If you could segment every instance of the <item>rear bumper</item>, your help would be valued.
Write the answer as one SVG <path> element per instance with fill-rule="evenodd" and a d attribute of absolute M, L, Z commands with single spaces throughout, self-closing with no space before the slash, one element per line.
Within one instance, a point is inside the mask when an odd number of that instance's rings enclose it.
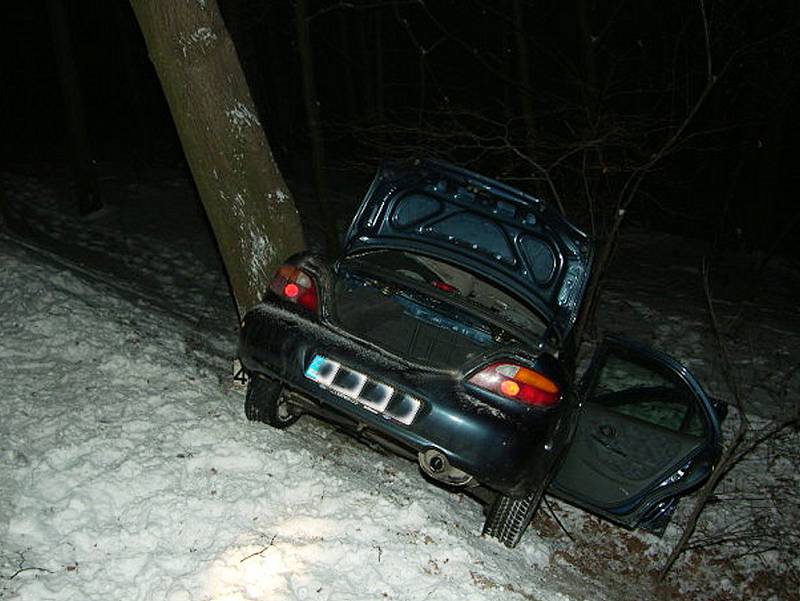
<path fill-rule="evenodd" d="M 559 450 L 548 437 L 555 415 L 502 399 L 477 397 L 463 382 L 461 374 L 411 364 L 331 325 L 311 320 L 293 309 L 282 306 L 263 304 L 249 312 L 241 328 L 239 350 L 240 358 L 247 371 L 264 373 L 280 380 L 292 390 L 308 398 L 322 409 L 318 413 L 341 416 L 336 421 L 415 453 L 433 448 L 444 454 L 452 465 L 474 477 L 480 484 L 507 494 L 518 496 L 525 494 L 545 478 Z M 391 407 L 385 411 L 376 411 L 305 376 L 306 369 L 319 354 L 395 389 L 394 408 L 403 396 L 419 400 L 421 407 L 411 423 L 406 424 L 393 417 Z"/>

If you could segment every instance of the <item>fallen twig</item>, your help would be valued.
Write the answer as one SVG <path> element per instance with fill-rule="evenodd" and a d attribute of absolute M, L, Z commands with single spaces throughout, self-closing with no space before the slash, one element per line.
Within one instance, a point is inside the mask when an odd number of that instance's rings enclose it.
<path fill-rule="evenodd" d="M 48 569 L 36 567 L 28 567 L 24 568 L 20 568 L 13 574 L 7 580 L 12 580 L 21 573 L 28 571 L 40 571 L 52 574 L 53 572 Z"/>
<path fill-rule="evenodd" d="M 271 547 L 275 541 L 278 535 L 273 535 L 269 543 L 259 550 L 241 559 L 240 562 L 241 563 L 255 556 L 259 555 L 259 556 Z"/>
<path fill-rule="evenodd" d="M 574 538 L 569 531 L 568 531 L 551 506 L 546 496 L 544 496 L 543 501 L 548 510 L 560 528 L 572 543 L 576 542 Z"/>

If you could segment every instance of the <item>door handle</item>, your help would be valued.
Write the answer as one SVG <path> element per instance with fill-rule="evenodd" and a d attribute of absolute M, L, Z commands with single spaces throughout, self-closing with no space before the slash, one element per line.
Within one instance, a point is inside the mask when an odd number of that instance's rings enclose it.
<path fill-rule="evenodd" d="M 598 428 L 600 434 L 605 438 L 609 439 L 613 439 L 616 435 L 616 431 L 612 425 L 606 424 L 601 424 Z"/>
<path fill-rule="evenodd" d="M 615 445 L 613 444 L 613 440 L 616 436 L 616 431 L 613 426 L 606 424 L 601 424 L 591 436 L 594 440 L 611 452 L 622 457 L 627 457 L 626 453 Z"/>

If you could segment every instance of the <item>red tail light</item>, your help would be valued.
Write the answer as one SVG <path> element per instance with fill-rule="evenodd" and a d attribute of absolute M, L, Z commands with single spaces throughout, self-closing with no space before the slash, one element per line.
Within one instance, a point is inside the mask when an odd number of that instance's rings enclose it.
<path fill-rule="evenodd" d="M 438 289 L 448 293 L 452 293 L 459 294 L 459 290 L 454 286 L 443 281 L 439 280 L 435 280 L 430 283 Z"/>
<path fill-rule="evenodd" d="M 311 311 L 316 312 L 318 307 L 318 300 L 316 284 L 312 278 L 300 269 L 292 265 L 285 264 L 278 269 L 269 288 L 275 293 L 286 300 L 300 305 Z"/>
<path fill-rule="evenodd" d="M 557 384 L 543 375 L 531 369 L 505 362 L 496 362 L 478 372 L 469 379 L 469 383 L 504 397 L 514 399 L 528 405 L 543 407 L 550 407 L 556 405 L 561 399 L 561 390 Z"/>

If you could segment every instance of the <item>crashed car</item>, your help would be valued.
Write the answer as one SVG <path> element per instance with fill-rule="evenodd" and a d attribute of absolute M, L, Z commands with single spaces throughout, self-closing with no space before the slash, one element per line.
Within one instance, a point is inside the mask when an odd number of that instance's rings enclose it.
<path fill-rule="evenodd" d="M 484 176 L 438 161 L 423 161 L 410 164 L 387 164 L 379 170 L 348 230 L 341 255 L 331 261 L 310 253 L 292 257 L 278 269 L 263 301 L 247 313 L 241 325 L 239 355 L 249 379 L 245 403 L 246 418 L 284 429 L 306 413 L 343 427 L 361 438 L 419 463 L 424 475 L 446 486 L 463 488 L 487 503 L 483 533 L 512 548 L 517 545 L 538 507 L 545 491 L 624 526 L 664 530 L 678 499 L 707 478 L 720 454 L 720 418 L 713 402 L 690 373 L 674 359 L 621 337 L 604 340 L 580 381 L 574 376 L 575 346 L 572 334 L 590 272 L 592 249 L 589 239 L 547 202 Z"/>

